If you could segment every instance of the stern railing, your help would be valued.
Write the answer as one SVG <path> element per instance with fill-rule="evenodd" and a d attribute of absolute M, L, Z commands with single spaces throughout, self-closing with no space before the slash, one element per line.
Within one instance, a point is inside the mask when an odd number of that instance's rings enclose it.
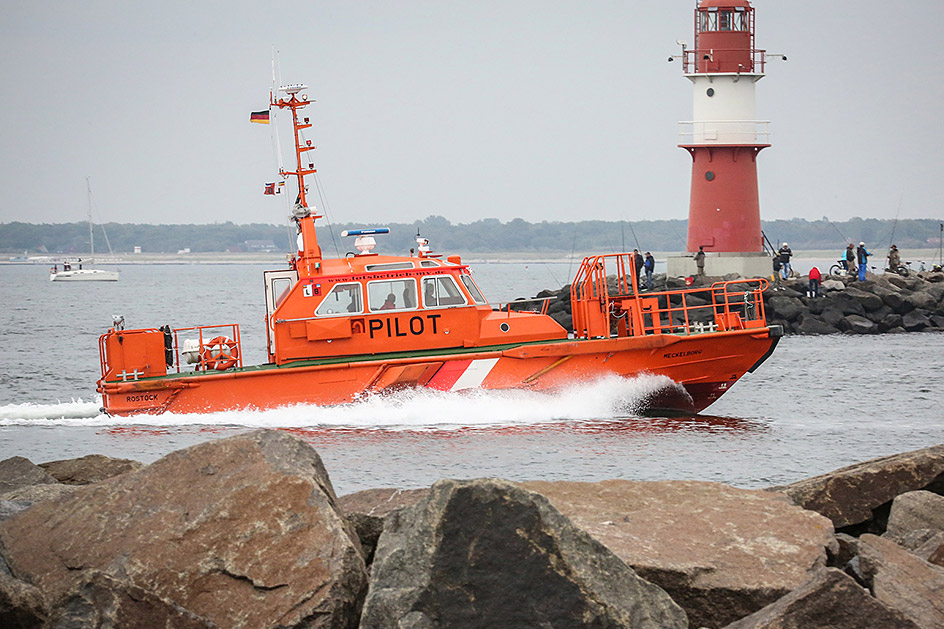
<path fill-rule="evenodd" d="M 632 254 L 623 253 L 585 258 L 571 287 L 571 302 L 575 337 L 598 338 L 660 334 L 689 335 L 766 327 L 766 318 L 763 295 L 769 283 L 765 278 L 731 280 L 713 283 L 709 286 L 668 291 L 640 291 L 636 277 Z"/>

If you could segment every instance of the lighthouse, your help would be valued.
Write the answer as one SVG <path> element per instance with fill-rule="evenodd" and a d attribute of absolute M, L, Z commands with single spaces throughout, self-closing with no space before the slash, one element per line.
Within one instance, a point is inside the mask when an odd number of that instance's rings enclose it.
<path fill-rule="evenodd" d="M 692 161 L 687 255 L 668 258 L 669 275 L 694 275 L 696 268 L 691 256 L 701 248 L 706 253 L 705 274 L 715 276 L 737 273 L 744 277 L 766 276 L 771 274 L 770 260 L 763 251 L 757 176 L 757 158 L 761 150 L 769 146 L 769 122 L 755 119 L 755 85 L 764 75 L 767 53 L 755 47 L 755 11 L 748 0 L 701 0 L 695 11 L 694 47 L 681 42 L 682 54 L 669 60 L 681 59 L 684 75 L 693 85 L 693 120 L 680 122 L 680 146 L 690 154 Z"/>

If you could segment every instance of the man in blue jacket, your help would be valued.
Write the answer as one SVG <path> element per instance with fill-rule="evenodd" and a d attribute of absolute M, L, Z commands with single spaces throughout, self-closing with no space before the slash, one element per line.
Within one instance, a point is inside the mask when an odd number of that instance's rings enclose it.
<path fill-rule="evenodd" d="M 782 276 L 784 280 L 790 279 L 791 271 L 791 263 L 792 251 L 786 242 L 784 242 L 778 253 L 780 257 Z"/>
<path fill-rule="evenodd" d="M 653 274 L 655 261 L 654 258 L 650 252 L 646 252 L 644 263 L 644 267 L 646 279 L 646 285 L 648 290 L 653 290 Z"/>
<path fill-rule="evenodd" d="M 866 250 L 865 242 L 860 242 L 856 251 L 857 255 L 858 269 L 858 277 L 859 281 L 864 281 L 865 279 L 867 267 L 867 258 L 872 254 Z"/>

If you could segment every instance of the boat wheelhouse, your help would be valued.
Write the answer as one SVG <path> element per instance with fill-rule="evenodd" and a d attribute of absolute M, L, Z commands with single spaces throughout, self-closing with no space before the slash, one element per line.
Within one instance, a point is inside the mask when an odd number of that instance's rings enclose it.
<path fill-rule="evenodd" d="M 286 269 L 264 272 L 267 363 L 245 367 L 238 324 L 128 329 L 120 319 L 100 338 L 101 378 L 98 383 L 106 412 L 117 415 L 272 408 L 296 404 L 342 404 L 365 396 L 415 386 L 454 392 L 474 388 L 548 391 L 608 376 L 664 375 L 676 384 L 650 400 L 653 410 L 699 412 L 767 358 L 779 340 L 780 329 L 766 326 L 762 295 L 768 283 L 763 279 L 720 282 L 697 290 L 641 292 L 632 253 L 585 257 L 570 289 L 574 331 L 570 333 L 547 314 L 548 299 L 501 307 L 490 306 L 459 256 L 442 257 L 430 251 L 429 242 L 418 236 L 416 250 L 401 256 L 374 254 L 374 236 L 386 229 L 351 231 L 358 252 L 339 258 L 323 258 L 314 227 L 320 213 L 308 204 L 304 177 L 316 172 L 306 153 L 315 147 L 302 134 L 312 124 L 297 113 L 309 103 L 301 85 L 283 87 L 286 98 L 270 97 L 270 106 L 292 111 L 297 169 L 282 174 L 296 179 L 299 193 L 291 215 L 297 232 L 297 249 Z"/>

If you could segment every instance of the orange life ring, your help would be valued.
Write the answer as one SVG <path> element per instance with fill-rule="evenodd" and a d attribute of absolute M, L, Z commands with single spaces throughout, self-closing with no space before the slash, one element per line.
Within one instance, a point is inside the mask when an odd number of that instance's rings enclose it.
<path fill-rule="evenodd" d="M 219 336 L 212 339 L 205 344 L 201 356 L 206 370 L 214 369 L 221 371 L 228 369 L 236 364 L 239 356 L 239 349 L 237 343 L 233 340 L 224 336 Z"/>

